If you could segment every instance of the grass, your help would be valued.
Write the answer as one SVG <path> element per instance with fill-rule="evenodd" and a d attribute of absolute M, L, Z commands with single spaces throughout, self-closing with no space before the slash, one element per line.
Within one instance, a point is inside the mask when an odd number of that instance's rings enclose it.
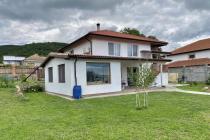
<path fill-rule="evenodd" d="M 118 140 L 161 139 L 166 139 L 177 140 L 175 139 L 196 140 L 200 139 L 207 140 L 210 138 L 210 96 L 185 94 L 183 93 L 150 93 L 149 98 L 150 104 L 149 108 L 140 110 L 135 110 L 135 95 L 85 100 L 71 101 L 41 93 L 27 94 L 28 101 L 21 100 L 14 95 L 13 89 L 0 89 L 0 139 L 5 140 L 29 140 L 33 139 L 44 140 L 63 140 L 61 139 L 83 140 L 94 139 L 99 140 L 103 139 L 108 140 Z"/>
<path fill-rule="evenodd" d="M 185 90 L 196 91 L 204 92 L 208 91 L 208 89 L 204 89 L 204 87 L 208 87 L 209 86 L 204 83 L 200 83 L 192 84 L 194 83 L 184 86 L 181 86 L 177 87 L 177 88 Z"/>

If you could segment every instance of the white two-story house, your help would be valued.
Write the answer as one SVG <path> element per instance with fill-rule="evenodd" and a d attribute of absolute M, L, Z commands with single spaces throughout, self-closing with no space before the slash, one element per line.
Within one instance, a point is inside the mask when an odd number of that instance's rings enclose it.
<path fill-rule="evenodd" d="M 56 53 L 50 53 L 47 58 L 41 66 L 45 68 L 45 88 L 47 92 L 51 92 L 61 94 L 72 96 L 73 88 L 76 85 L 80 85 L 82 89 L 82 95 L 86 95 L 102 93 L 114 92 L 118 92 L 124 89 L 124 87 L 132 86 L 132 81 L 133 80 L 129 79 L 130 75 L 136 71 L 139 66 L 145 63 L 150 63 L 154 67 L 161 73 L 161 65 L 169 61 L 161 57 L 160 56 L 159 47 L 167 45 L 167 42 L 161 41 L 154 38 L 149 37 L 126 34 L 121 33 L 107 30 L 100 30 L 100 25 L 97 26 L 97 31 L 90 32 L 61 49 Z M 159 78 L 157 78 L 155 84 L 159 86 L 167 85 L 167 75 L 161 75 L 161 77 L 159 73 Z"/>

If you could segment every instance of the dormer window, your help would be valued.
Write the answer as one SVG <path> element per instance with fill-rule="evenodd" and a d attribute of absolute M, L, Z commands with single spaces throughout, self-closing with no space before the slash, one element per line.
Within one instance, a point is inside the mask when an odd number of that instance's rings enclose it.
<path fill-rule="evenodd" d="M 137 56 L 138 55 L 137 50 L 138 52 L 138 46 L 133 44 L 129 44 L 128 47 L 128 56 Z"/>
<path fill-rule="evenodd" d="M 190 54 L 189 57 L 189 59 L 194 59 L 195 58 L 195 54 Z"/>
<path fill-rule="evenodd" d="M 120 56 L 120 44 L 118 43 L 113 43 L 109 42 L 108 45 L 108 51 L 109 55 L 114 56 Z"/>

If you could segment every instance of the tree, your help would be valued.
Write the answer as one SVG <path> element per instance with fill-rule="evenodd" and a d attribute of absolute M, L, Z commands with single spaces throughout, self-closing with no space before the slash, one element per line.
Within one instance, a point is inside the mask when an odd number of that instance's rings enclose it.
<path fill-rule="evenodd" d="M 156 75 L 155 73 L 151 68 L 148 63 L 144 63 L 146 64 L 139 66 L 139 68 L 133 75 L 133 84 L 135 88 L 136 86 L 136 92 L 137 90 L 136 97 L 136 108 L 139 109 L 142 107 L 141 105 L 139 89 L 143 89 L 144 91 L 144 102 L 143 107 L 148 107 L 148 89 L 150 85 L 154 82 Z"/>
<path fill-rule="evenodd" d="M 141 35 L 141 34 L 139 30 L 135 28 L 128 28 L 126 27 L 120 31 L 122 33 L 136 35 Z"/>

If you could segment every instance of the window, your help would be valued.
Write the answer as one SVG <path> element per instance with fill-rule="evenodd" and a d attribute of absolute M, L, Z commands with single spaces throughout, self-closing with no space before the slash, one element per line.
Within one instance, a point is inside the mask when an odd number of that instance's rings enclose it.
<path fill-rule="evenodd" d="M 106 84 L 110 83 L 110 64 L 108 63 L 100 63 L 88 62 L 86 63 L 87 77 L 87 84 L 91 85 L 94 84 Z"/>
<path fill-rule="evenodd" d="M 191 59 L 195 58 L 195 54 L 190 54 L 189 57 L 189 59 Z"/>
<path fill-rule="evenodd" d="M 60 64 L 62 65 L 58 65 L 58 76 L 59 78 L 58 77 L 59 83 L 65 83 L 65 64 Z"/>
<path fill-rule="evenodd" d="M 118 43 L 109 43 L 111 42 L 108 43 L 109 55 L 116 56 L 120 56 L 120 44 Z"/>
<path fill-rule="evenodd" d="M 137 56 L 138 54 L 138 46 L 136 45 L 129 45 L 128 48 L 128 56 Z"/>
<path fill-rule="evenodd" d="M 48 70 L 48 78 L 49 82 L 53 82 L 53 67 L 49 67 Z"/>

